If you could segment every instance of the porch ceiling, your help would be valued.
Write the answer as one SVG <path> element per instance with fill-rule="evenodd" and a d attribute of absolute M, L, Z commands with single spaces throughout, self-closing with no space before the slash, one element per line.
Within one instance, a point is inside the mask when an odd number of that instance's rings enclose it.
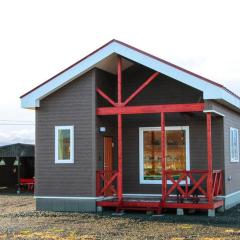
<path fill-rule="evenodd" d="M 96 67 L 105 71 L 113 74 L 117 74 L 117 54 L 113 54 L 108 57 L 97 63 L 95 66 Z M 124 58 L 122 58 L 122 69 L 123 71 L 130 67 L 134 65 L 134 63 L 133 62 L 128 60 Z"/>

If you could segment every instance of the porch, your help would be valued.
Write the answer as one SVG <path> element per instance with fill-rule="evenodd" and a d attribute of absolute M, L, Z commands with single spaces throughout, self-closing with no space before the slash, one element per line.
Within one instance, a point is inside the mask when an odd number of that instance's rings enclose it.
<path fill-rule="evenodd" d="M 223 205 L 223 200 L 216 198 L 223 193 L 222 185 L 223 177 L 223 170 L 213 170 L 212 175 L 212 193 L 207 189 L 208 171 L 206 170 L 192 170 L 188 171 L 184 170 L 180 171 L 176 171 L 166 170 L 165 173 L 166 180 L 171 182 L 171 184 L 167 184 L 166 195 L 160 194 L 123 194 L 122 199 L 118 199 L 118 171 L 108 172 L 100 169 L 97 173 L 97 196 L 102 197 L 101 199 L 97 201 L 97 206 L 106 207 L 115 207 L 117 211 L 126 209 L 129 210 L 141 210 L 146 211 L 151 210 L 159 214 L 161 213 L 163 209 L 171 208 L 192 209 L 215 209 Z M 175 175 L 178 174 L 179 178 L 174 180 Z M 213 201 L 209 201 L 210 198 Z"/>
<path fill-rule="evenodd" d="M 96 195 L 102 199 L 97 202 L 97 206 L 106 207 L 114 207 L 118 211 L 123 209 L 136 210 L 152 210 L 158 213 L 167 208 L 196 209 L 215 209 L 223 205 L 223 201 L 217 197 L 223 193 L 223 171 L 219 169 L 213 170 L 212 129 L 212 117 L 214 114 L 210 111 L 206 111 L 204 102 L 196 102 L 174 103 L 147 105 L 131 104 L 134 99 L 151 83 L 159 76 L 159 73 L 153 73 L 129 96 L 122 100 L 122 58 L 118 56 L 117 67 L 117 99 L 112 98 L 103 90 L 97 87 L 98 96 L 107 103 L 107 107 L 102 104 L 98 105 L 96 113 L 98 117 L 111 116 L 115 118 L 116 122 L 117 162 L 116 166 L 117 170 L 108 169 L 104 167 L 97 171 L 96 180 Z M 160 156 L 159 155 L 158 160 L 161 166 L 155 168 L 158 172 L 155 188 L 159 186 L 159 192 L 154 194 L 147 194 L 143 193 L 135 194 L 123 194 L 123 162 L 129 160 L 124 155 L 123 125 L 126 117 L 137 116 L 153 116 L 157 119 L 159 128 L 155 129 L 158 131 L 160 144 L 158 144 Z M 184 114 L 190 116 L 193 114 L 200 114 L 196 117 L 202 117 L 205 126 L 206 144 L 205 169 L 183 168 L 179 167 L 173 169 L 167 165 L 167 133 L 169 125 L 166 125 L 166 116 L 172 114 Z M 142 180 L 146 182 L 152 182 L 145 176 L 143 172 Z M 111 128 L 115 128 L 112 119 L 110 121 Z M 187 151 L 183 154 L 187 159 Z M 188 162 L 184 162 L 185 167 Z M 184 129 L 183 125 L 180 129 Z M 184 139 L 185 143 L 188 140 Z"/>

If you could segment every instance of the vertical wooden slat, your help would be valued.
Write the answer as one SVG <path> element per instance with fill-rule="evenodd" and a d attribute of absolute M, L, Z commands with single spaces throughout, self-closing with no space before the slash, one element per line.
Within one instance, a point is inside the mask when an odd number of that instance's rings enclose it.
<path fill-rule="evenodd" d="M 207 151 L 208 169 L 208 175 L 207 186 L 207 190 L 208 198 L 209 202 L 212 202 L 212 198 L 213 194 L 212 190 L 213 186 L 211 185 L 213 185 L 212 168 L 212 140 L 211 117 L 211 113 L 208 112 L 207 115 Z"/>

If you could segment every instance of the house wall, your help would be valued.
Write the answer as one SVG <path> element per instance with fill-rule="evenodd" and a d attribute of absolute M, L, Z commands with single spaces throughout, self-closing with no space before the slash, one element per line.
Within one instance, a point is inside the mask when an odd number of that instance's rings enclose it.
<path fill-rule="evenodd" d="M 208 109 L 212 109 L 221 113 L 224 114 L 224 145 L 225 171 L 225 187 L 226 195 L 236 192 L 240 191 L 240 162 L 231 162 L 230 159 L 230 128 L 233 127 L 238 129 L 240 134 L 240 113 L 239 113 L 228 108 L 222 104 L 218 103 L 214 101 L 208 101 L 207 104 Z"/>
<path fill-rule="evenodd" d="M 95 72 L 94 70 L 83 75 L 42 100 L 41 101 L 41 107 L 36 110 L 36 174 L 35 172 L 37 183 L 35 193 L 37 200 L 37 209 L 50 210 L 79 210 L 82 206 L 87 210 L 94 209 L 95 205 L 89 200 L 88 208 L 85 204 L 79 205 L 76 199 L 80 201 L 82 197 L 91 199 L 95 197 L 95 177 L 96 165 L 95 142 L 96 137 L 95 133 Z M 62 126 L 66 125 L 74 125 L 74 164 L 55 164 L 55 151 L 54 146 L 55 130 L 55 126 Z M 75 198 L 70 200 L 67 197 Z M 70 201 L 69 204 L 65 201 Z"/>
<path fill-rule="evenodd" d="M 160 115 L 156 114 L 149 114 L 145 115 L 135 115 L 123 116 L 123 193 L 161 193 L 161 186 L 154 184 L 140 184 L 139 177 L 139 127 L 160 126 Z M 163 75 L 156 79 L 139 94 L 129 105 L 169 104 L 180 103 L 194 103 L 202 100 L 202 93 L 190 87 L 169 78 Z M 190 161 L 191 169 L 207 169 L 207 150 L 206 121 L 205 114 L 166 114 L 166 126 L 189 126 L 190 130 Z M 151 70 L 139 66 L 131 67 L 131 68 L 123 73 L 123 99 L 125 99 L 153 73 Z M 212 132 L 213 130 L 213 165 L 214 169 L 223 169 L 223 121 L 222 117 L 213 117 Z M 114 160 L 116 170 L 117 168 L 117 120 L 112 117 L 101 116 L 97 118 L 97 129 L 102 125 L 107 127 L 107 131 L 104 135 L 109 135 L 114 137 Z M 102 141 L 104 134 L 97 134 L 98 138 L 98 146 L 97 151 L 98 159 L 103 159 L 103 148 Z M 97 81 L 102 82 L 106 81 L 107 76 L 106 72 L 103 76 L 104 80 L 102 81 L 99 73 Z M 104 91 L 114 91 L 116 97 L 116 87 L 113 82 L 113 86 L 111 90 L 107 89 Z M 110 79 L 116 83 L 116 77 Z M 103 163 L 97 165 L 100 169 Z"/>

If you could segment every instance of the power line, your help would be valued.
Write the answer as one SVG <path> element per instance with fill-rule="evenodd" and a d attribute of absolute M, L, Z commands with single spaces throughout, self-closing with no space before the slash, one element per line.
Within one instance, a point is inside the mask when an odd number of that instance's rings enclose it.
<path fill-rule="evenodd" d="M 0 119 L 0 126 L 9 125 L 34 125 L 36 124 L 32 121 L 24 120 L 12 120 Z"/>
<path fill-rule="evenodd" d="M 21 122 L 28 123 L 26 122 L 30 123 L 33 123 L 33 121 L 25 120 L 12 120 L 0 119 L 0 122 Z"/>

